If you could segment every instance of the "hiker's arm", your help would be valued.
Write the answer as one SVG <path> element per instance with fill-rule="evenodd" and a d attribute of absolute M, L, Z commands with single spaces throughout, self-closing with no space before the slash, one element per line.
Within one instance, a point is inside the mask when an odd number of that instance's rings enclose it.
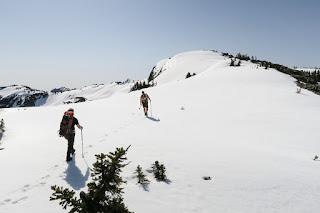
<path fill-rule="evenodd" d="M 151 100 L 149 96 L 148 97 L 148 98 L 150 101 L 151 103 Z"/>
<path fill-rule="evenodd" d="M 77 127 L 82 130 L 83 128 L 81 125 L 77 124 Z"/>

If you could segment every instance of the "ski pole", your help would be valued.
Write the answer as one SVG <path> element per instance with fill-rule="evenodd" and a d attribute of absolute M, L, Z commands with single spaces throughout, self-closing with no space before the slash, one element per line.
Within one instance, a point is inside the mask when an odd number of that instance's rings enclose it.
<path fill-rule="evenodd" d="M 82 130 L 81 128 L 81 132 L 82 146 L 82 156 L 84 159 L 83 148 L 83 135 Z"/>

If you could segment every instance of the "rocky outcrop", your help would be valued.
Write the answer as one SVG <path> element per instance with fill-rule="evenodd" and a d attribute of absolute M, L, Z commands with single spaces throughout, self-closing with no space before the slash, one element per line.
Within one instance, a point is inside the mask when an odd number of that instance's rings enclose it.
<path fill-rule="evenodd" d="M 62 102 L 65 104 L 78 103 L 87 101 L 87 99 L 83 97 L 76 97 L 70 100 L 69 100 Z"/>
<path fill-rule="evenodd" d="M 65 87 L 59 87 L 61 88 L 56 88 L 51 90 L 52 93 L 61 93 L 66 91 L 70 91 L 70 89 Z"/>

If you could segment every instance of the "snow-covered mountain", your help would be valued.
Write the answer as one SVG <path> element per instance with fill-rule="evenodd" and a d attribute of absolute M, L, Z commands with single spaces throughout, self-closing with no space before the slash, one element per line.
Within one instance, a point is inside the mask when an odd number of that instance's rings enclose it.
<path fill-rule="evenodd" d="M 107 84 L 100 84 L 88 86 L 78 89 L 71 89 L 63 87 L 54 89 L 49 92 L 39 90 L 31 89 L 30 87 L 17 85 L 8 86 L 4 87 L 0 87 L 0 108 L 24 107 L 37 106 L 45 106 L 65 104 L 76 103 L 87 101 L 98 100 L 98 99 L 107 98 L 115 94 L 125 93 L 129 92 L 133 82 L 129 80 L 122 83 L 118 82 Z"/>
<path fill-rule="evenodd" d="M 32 89 L 30 87 L 17 85 L 11 85 L 13 86 L 0 87 L 0 108 L 21 107 L 25 107 L 36 106 L 37 101 L 46 99 L 48 96 L 48 92 Z"/>
<path fill-rule="evenodd" d="M 6 130 L 1 141 L 0 149 L 0 212 L 18 213 L 23 212 L 42 212 L 51 213 L 67 212 L 55 201 L 48 201 L 52 191 L 49 186 L 56 185 L 66 187 L 75 191 L 78 197 L 81 191 L 87 191 L 86 184 L 91 180 L 90 169 L 95 161 L 95 154 L 113 152 L 116 147 L 130 147 L 127 158 L 130 162 L 120 175 L 128 182 L 124 186 L 124 202 L 130 211 L 138 213 L 190 212 L 209 213 L 213 212 L 236 213 L 242 212 L 251 213 L 261 212 L 285 213 L 318 212 L 320 208 L 318 199 L 320 168 L 320 161 L 313 160 L 315 155 L 319 155 L 320 149 L 318 125 L 320 121 L 320 100 L 318 95 L 304 89 L 297 93 L 296 79 L 274 69 L 266 69 L 250 62 L 243 61 L 240 67 L 229 67 L 231 60 L 211 51 L 196 51 L 183 54 L 161 62 L 154 71 L 161 74 L 154 78 L 158 86 L 143 89 L 151 98 L 149 117 L 145 117 L 139 106 L 140 90 L 128 93 L 115 90 L 114 95 L 94 101 L 55 106 L 0 109 L 0 116 L 5 122 Z M 71 162 L 65 163 L 67 147 L 65 139 L 58 137 L 57 132 L 63 112 L 69 107 L 73 107 L 77 118 L 84 128 L 82 134 L 77 128 L 75 143 L 76 154 Z M 149 171 L 155 160 L 165 165 L 168 182 L 157 181 Z M 134 176 L 134 172 L 139 164 L 150 181 L 148 189 L 141 187 Z M 185 79 L 187 72 L 197 75 Z M 204 180 L 209 175 L 212 180 Z M 82 147 L 85 153 L 82 159 Z"/>
<path fill-rule="evenodd" d="M 158 63 L 156 65 L 153 69 L 148 80 L 157 85 L 170 82 L 172 81 L 181 80 L 185 79 L 187 74 L 189 73 L 193 75 L 198 74 L 205 71 L 210 68 L 219 67 L 221 64 L 226 65 L 226 58 L 219 53 L 211 51 L 194 51 L 178 54 L 171 58 L 162 60 Z M 227 63 L 230 63 L 229 59 Z"/>

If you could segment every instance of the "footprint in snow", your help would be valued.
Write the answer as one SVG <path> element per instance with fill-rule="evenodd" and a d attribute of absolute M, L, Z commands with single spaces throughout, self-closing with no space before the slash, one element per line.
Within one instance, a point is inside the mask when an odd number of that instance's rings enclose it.
<path fill-rule="evenodd" d="M 12 203 L 12 204 L 16 204 L 20 202 L 21 201 L 23 201 L 27 199 L 29 197 L 24 197 L 22 198 L 17 200 L 13 202 Z"/>

